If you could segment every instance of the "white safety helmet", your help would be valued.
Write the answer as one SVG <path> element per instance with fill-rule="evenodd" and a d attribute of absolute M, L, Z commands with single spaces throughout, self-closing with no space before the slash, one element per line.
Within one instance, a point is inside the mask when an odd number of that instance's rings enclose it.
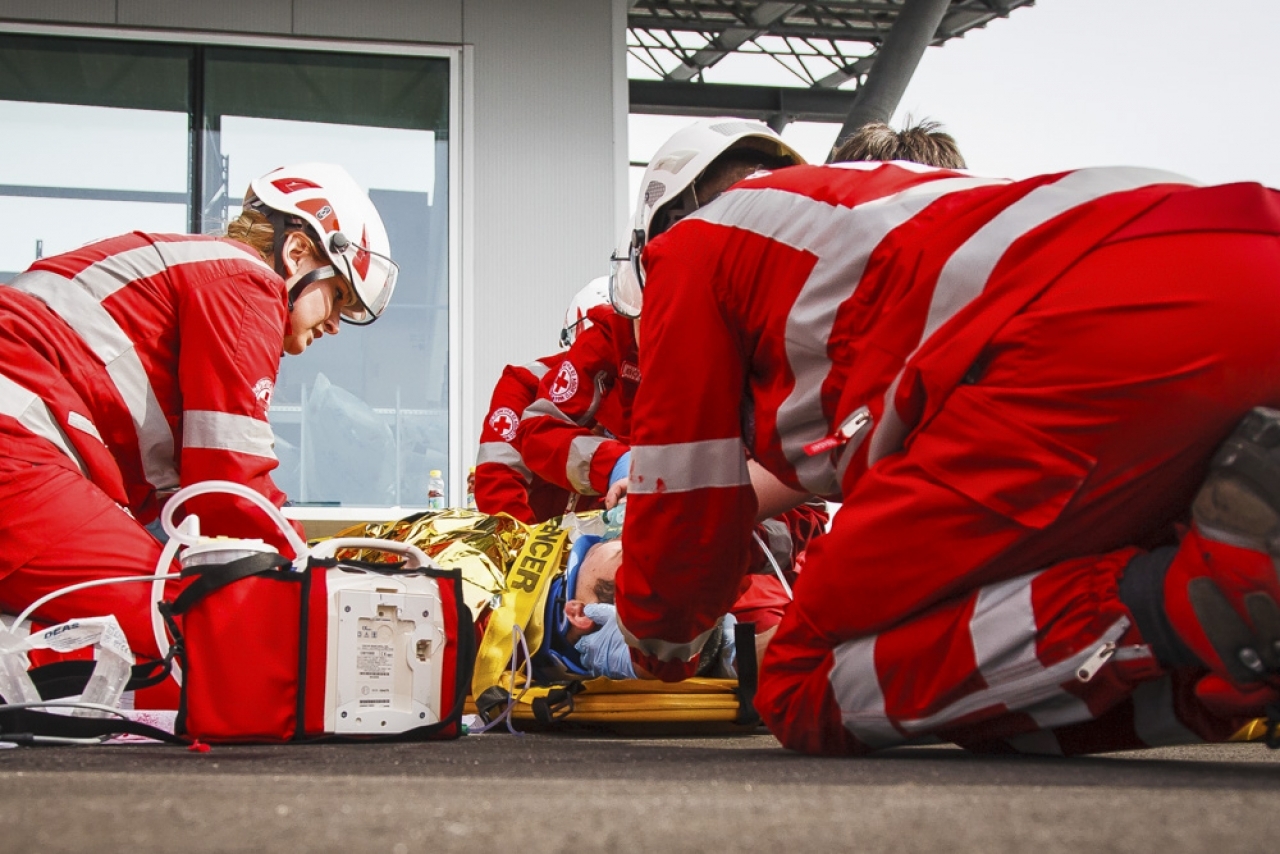
<path fill-rule="evenodd" d="M 305 227 L 323 248 L 332 263 L 302 277 L 291 289 L 289 299 L 290 309 L 304 287 L 312 281 L 339 275 L 349 282 L 355 298 L 340 312 L 344 321 L 361 325 L 371 323 L 384 311 L 393 293 L 399 268 L 391 258 L 389 240 L 382 220 L 367 194 L 341 166 L 322 163 L 307 163 L 277 169 L 252 181 L 245 197 L 244 208 L 257 210 L 267 216 L 275 230 L 275 265 L 282 276 L 281 249 L 287 233 Z"/>
<path fill-rule="evenodd" d="M 631 318 L 640 317 L 644 276 L 640 258 L 645 243 L 709 200 L 696 198 L 694 183 L 721 155 L 734 150 L 756 150 L 763 154 L 765 161 L 783 165 L 805 164 L 805 160 L 765 124 L 729 116 L 700 120 L 674 133 L 652 158 L 643 177 L 630 229 L 612 258 L 613 270 L 610 279 L 610 300 L 618 313 Z"/>
<path fill-rule="evenodd" d="M 566 311 L 560 336 L 560 345 L 566 348 L 571 346 L 580 332 L 590 327 L 591 323 L 587 316 L 588 312 L 595 307 L 609 304 L 609 276 L 602 276 L 592 280 L 575 294 Z"/>

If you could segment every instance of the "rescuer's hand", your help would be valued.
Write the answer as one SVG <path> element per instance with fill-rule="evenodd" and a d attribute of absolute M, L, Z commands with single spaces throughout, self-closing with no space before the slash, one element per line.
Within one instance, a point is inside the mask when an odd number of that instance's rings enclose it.
<path fill-rule="evenodd" d="M 605 676 L 612 679 L 636 679 L 637 675 L 631 661 L 630 649 L 623 638 L 616 617 L 615 605 L 602 603 L 591 603 L 584 606 L 583 613 L 600 628 L 579 639 L 575 645 L 584 668 L 593 676 Z"/>
<path fill-rule="evenodd" d="M 625 500 L 627 493 L 629 482 L 629 478 L 622 478 L 611 486 L 605 496 L 605 504 L 606 508 L 612 510 Z"/>

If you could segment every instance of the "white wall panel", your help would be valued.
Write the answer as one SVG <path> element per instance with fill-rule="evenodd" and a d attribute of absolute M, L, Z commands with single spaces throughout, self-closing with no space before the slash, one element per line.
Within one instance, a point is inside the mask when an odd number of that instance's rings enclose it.
<path fill-rule="evenodd" d="M 462 23 L 461 0 L 365 0 L 355 7 L 347 0 L 294 0 L 294 31 L 295 35 L 352 38 L 358 28 L 360 39 L 379 39 L 456 45 L 462 41 Z"/>
<path fill-rule="evenodd" d="M 464 0 L 464 41 L 474 45 L 475 150 L 475 330 L 474 355 L 475 411 L 484 411 L 490 389 L 506 363 L 521 363 L 556 351 L 559 328 L 569 298 L 592 278 L 606 274 L 616 226 L 617 120 L 615 109 L 615 47 L 619 36 L 613 2 L 597 0 Z"/>
<path fill-rule="evenodd" d="M 290 34 L 292 27 L 292 0 L 219 0 L 215 2 L 173 2 L 169 0 L 118 0 L 118 25 L 158 28 L 173 28 L 271 34 Z"/>
<path fill-rule="evenodd" d="M 116 19 L 116 0 L 5 0 L 0 5 L 0 16 L 6 19 L 25 21 L 87 24 L 113 24 Z"/>

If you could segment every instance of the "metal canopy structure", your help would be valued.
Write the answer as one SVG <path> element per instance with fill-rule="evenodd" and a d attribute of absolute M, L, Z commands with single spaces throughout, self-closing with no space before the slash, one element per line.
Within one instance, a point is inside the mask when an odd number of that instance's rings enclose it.
<path fill-rule="evenodd" d="M 826 0 L 822 2 L 787 3 L 768 0 L 631 0 L 628 16 L 628 54 L 655 78 L 630 80 L 631 113 L 703 116 L 730 113 L 762 119 L 778 130 L 792 120 L 847 123 L 860 92 L 875 83 L 872 68 L 894 66 L 888 89 L 894 105 L 912 74 L 925 45 L 939 45 L 1031 4 L 1035 0 Z M 734 54 L 755 57 L 757 62 L 776 62 L 797 80 L 795 86 L 745 86 L 707 82 L 707 72 Z"/>

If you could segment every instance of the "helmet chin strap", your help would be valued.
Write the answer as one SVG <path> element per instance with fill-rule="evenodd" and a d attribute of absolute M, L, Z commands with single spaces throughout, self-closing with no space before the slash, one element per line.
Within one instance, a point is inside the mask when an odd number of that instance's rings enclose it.
<path fill-rule="evenodd" d="M 291 314 L 296 303 L 307 286 L 316 281 L 337 276 L 338 272 L 333 265 L 323 265 L 301 276 L 288 290 L 288 310 Z"/>

